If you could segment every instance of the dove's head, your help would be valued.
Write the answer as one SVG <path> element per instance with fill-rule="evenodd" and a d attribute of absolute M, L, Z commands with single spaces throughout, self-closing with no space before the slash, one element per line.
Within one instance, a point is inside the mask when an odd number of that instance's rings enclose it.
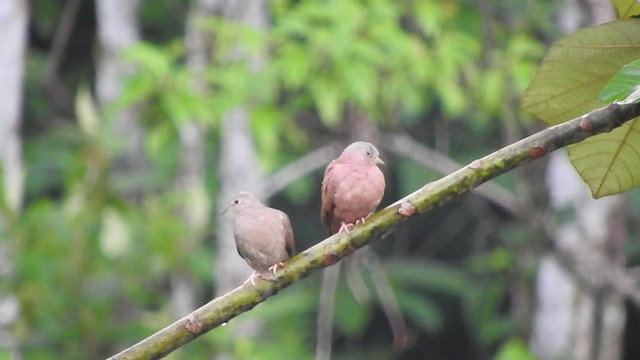
<path fill-rule="evenodd" d="M 339 158 L 340 159 L 345 162 L 349 162 L 361 165 L 384 165 L 384 162 L 380 158 L 378 149 L 372 144 L 368 142 L 360 141 L 353 143 L 346 147 L 342 153 Z"/>
<path fill-rule="evenodd" d="M 228 212 L 236 214 L 244 209 L 250 208 L 258 206 L 263 206 L 261 202 L 252 194 L 248 192 L 240 192 L 233 196 L 229 201 L 224 209 L 221 214 L 222 215 Z"/>

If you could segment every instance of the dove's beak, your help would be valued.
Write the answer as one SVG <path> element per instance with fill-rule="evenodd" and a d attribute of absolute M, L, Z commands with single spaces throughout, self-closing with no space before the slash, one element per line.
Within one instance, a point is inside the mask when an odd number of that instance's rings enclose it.
<path fill-rule="evenodd" d="M 230 207 L 231 206 L 226 206 L 228 207 L 224 207 L 226 208 L 222 210 L 219 215 L 221 216 L 225 215 L 228 211 Z"/>
<path fill-rule="evenodd" d="M 378 157 L 375 159 L 375 163 L 379 165 L 383 165 L 384 166 L 385 164 L 383 160 Z"/>

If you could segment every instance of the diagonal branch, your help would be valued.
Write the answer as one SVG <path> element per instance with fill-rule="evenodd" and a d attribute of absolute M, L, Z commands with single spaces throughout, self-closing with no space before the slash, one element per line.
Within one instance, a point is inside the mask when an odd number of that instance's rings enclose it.
<path fill-rule="evenodd" d="M 454 172 L 462 167 L 462 165 L 443 154 L 429 148 L 419 143 L 407 134 L 397 133 L 399 134 L 389 134 L 384 137 L 390 140 L 382 144 L 383 147 L 397 154 L 405 157 L 428 169 L 444 175 Z M 516 195 L 497 184 L 488 182 L 481 187 L 476 189 L 476 193 L 499 206 L 518 218 L 526 219 L 530 217 L 526 208 L 527 208 Z"/>
<path fill-rule="evenodd" d="M 259 281 L 255 286 L 245 284 L 210 302 L 183 318 L 111 358 L 112 360 L 139 359 L 158 359 L 203 334 L 245 312 L 274 295 L 280 290 L 305 277 L 313 271 L 332 265 L 362 247 L 387 236 L 393 228 L 405 219 L 444 204 L 507 171 L 543 156 L 562 147 L 576 143 L 596 134 L 609 131 L 640 115 L 640 104 L 609 105 L 567 122 L 546 129 L 473 162 L 449 175 L 428 184 L 370 217 L 364 225 L 356 226 L 348 236 L 335 234 L 287 261 L 284 266 L 276 275 L 274 281 Z"/>
<path fill-rule="evenodd" d="M 42 80 L 45 88 L 56 104 L 67 109 L 72 102 L 72 95 L 61 79 L 58 73 L 61 64 L 65 54 L 65 50 L 67 46 L 83 0 L 68 0 L 62 11 L 59 22 L 54 35 L 49 55 L 45 67 L 44 75 Z"/>

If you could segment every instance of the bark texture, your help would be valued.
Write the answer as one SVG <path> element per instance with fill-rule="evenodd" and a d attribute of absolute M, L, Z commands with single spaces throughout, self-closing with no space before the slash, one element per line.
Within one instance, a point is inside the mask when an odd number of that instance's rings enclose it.
<path fill-rule="evenodd" d="M 6 0 L 0 6 L 0 50 L 0 103 L 0 172 L 2 176 L 2 181 L 0 187 L 0 201 L 4 200 L 4 206 L 11 212 L 18 212 L 22 210 L 25 174 L 22 159 L 22 145 L 20 135 L 22 113 L 25 54 L 27 42 L 27 26 L 28 22 L 27 3 L 21 0 Z M 13 325 L 17 321 L 19 314 L 19 304 L 17 298 L 4 286 L 0 286 L 0 347 L 7 348 L 12 359 L 20 359 L 21 355 L 13 329 Z M 10 283 L 4 280 L 13 276 L 13 265 L 11 259 L 11 239 L 0 238 L 0 283 Z M 0 213 L 0 230 L 3 226 L 2 222 L 7 221 Z"/>

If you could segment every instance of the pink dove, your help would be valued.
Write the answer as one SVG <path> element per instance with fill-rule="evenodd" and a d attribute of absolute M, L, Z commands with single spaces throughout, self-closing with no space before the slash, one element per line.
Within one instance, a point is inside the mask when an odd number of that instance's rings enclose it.
<path fill-rule="evenodd" d="M 275 273 L 278 266 L 282 266 L 282 262 L 291 257 L 295 250 L 293 231 L 288 216 L 282 211 L 265 206 L 254 196 L 247 192 L 240 192 L 231 198 L 223 213 L 229 212 L 234 215 L 234 236 L 238 252 L 254 271 L 248 280 L 255 285 L 255 277 L 260 277 L 269 280 L 273 277 L 270 272 Z"/>
<path fill-rule="evenodd" d="M 347 146 L 339 157 L 331 162 L 326 168 L 322 184 L 321 205 L 321 218 L 324 224 L 328 227 L 330 234 L 349 232 L 349 228 L 360 222 L 364 222 L 375 210 L 379 204 L 383 196 L 385 188 L 385 180 L 382 172 L 377 165 L 385 163 L 379 158 L 379 152 L 375 146 L 370 143 L 359 141 Z"/>

